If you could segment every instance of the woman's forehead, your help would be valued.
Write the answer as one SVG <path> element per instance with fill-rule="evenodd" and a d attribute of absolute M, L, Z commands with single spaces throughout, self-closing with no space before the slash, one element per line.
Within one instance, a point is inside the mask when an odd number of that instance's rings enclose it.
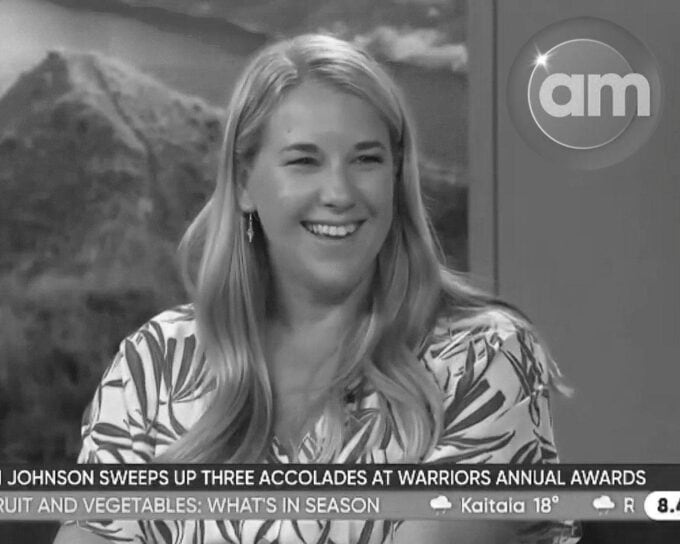
<path fill-rule="evenodd" d="M 263 136 L 263 145 L 272 144 L 287 144 L 294 141 L 324 142 L 378 140 L 386 146 L 389 142 L 389 130 L 387 124 L 375 107 L 366 100 L 323 83 L 315 81 L 308 81 L 288 92 L 273 110 L 266 124 Z"/>

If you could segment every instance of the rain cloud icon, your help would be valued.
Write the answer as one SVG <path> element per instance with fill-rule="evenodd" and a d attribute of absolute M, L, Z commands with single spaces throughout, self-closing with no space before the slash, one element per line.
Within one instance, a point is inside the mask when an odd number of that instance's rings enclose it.
<path fill-rule="evenodd" d="M 611 498 L 606 495 L 602 495 L 602 496 L 595 498 L 592 503 L 594 508 L 599 511 L 606 511 L 615 508 L 615 504 Z"/>
<path fill-rule="evenodd" d="M 441 495 L 430 500 L 430 507 L 439 513 L 452 508 L 452 504 L 446 496 Z"/>

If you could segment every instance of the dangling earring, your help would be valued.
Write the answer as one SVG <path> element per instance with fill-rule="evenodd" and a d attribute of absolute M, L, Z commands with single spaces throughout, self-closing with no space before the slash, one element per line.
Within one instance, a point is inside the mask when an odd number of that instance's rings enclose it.
<path fill-rule="evenodd" d="M 250 243 L 252 243 L 254 235 L 253 222 L 253 213 L 249 213 L 248 216 L 248 227 L 246 232 L 249 244 Z"/>

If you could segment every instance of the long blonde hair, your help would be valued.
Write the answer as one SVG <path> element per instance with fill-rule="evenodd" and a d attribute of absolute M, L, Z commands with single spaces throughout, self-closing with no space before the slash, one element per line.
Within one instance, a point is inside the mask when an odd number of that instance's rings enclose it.
<path fill-rule="evenodd" d="M 466 284 L 461 276 L 444 267 L 422 202 L 413 127 L 400 93 L 391 79 L 370 55 L 343 41 L 323 35 L 304 35 L 266 47 L 250 62 L 236 86 L 228 110 L 216 185 L 213 195 L 187 231 L 180 246 L 184 277 L 195 305 L 199 343 L 209 364 L 207 377 L 216 383 L 211 403 L 195 425 L 159 458 L 165 461 L 202 462 L 262 462 L 273 435 L 273 395 L 263 349 L 264 325 L 271 282 L 263 232 L 258 228 L 252 244 L 246 242 L 246 220 L 237 203 L 237 175 L 256 156 L 263 127 L 285 93 L 311 78 L 362 98 L 375 108 L 389 129 L 396 170 L 393 224 L 380 252 L 372 288 L 369 313 L 358 320 L 341 352 L 343 363 L 329 389 L 324 409 L 326 426 L 316 454 L 317 462 L 330 462 L 343 444 L 342 396 L 359 380 L 379 394 L 379 422 L 371 439 L 376 441 L 386 427 L 403 430 L 404 462 L 421 460 L 435 445 L 442 430 L 442 395 L 416 356 L 443 305 L 451 316 L 470 322 L 480 319 L 493 300 Z M 197 254 L 201 258 L 196 271 L 194 264 Z"/>

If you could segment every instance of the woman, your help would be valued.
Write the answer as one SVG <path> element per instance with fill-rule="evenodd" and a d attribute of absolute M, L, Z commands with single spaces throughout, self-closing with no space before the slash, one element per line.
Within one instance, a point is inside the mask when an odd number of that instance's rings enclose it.
<path fill-rule="evenodd" d="M 421 199 L 412 125 L 395 85 L 373 59 L 345 42 L 325 36 L 307 35 L 267 47 L 247 66 L 230 103 L 215 193 L 189 229 L 181 245 L 183 269 L 194 303 L 159 315 L 126 341 L 108 370 L 84 419 L 82 462 L 539 462 L 555 461 L 547 388 L 556 385 L 558 373 L 523 317 L 468 286 L 440 263 Z M 72 526 L 63 529 L 56 542 L 101 542 L 102 537 L 147 542 L 343 542 L 506 542 L 511 536 L 508 526 L 458 523 L 444 528 L 384 522 L 245 521 L 81 523 L 86 532 Z"/>

